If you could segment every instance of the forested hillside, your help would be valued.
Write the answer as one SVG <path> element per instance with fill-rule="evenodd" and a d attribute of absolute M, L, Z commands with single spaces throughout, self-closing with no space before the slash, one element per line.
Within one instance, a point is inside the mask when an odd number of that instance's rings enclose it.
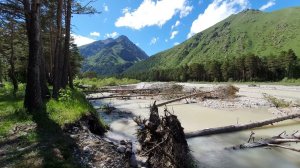
<path fill-rule="evenodd" d="M 300 46 L 298 45 L 300 40 L 300 16 L 300 7 L 294 7 L 268 13 L 255 10 L 246 10 L 240 13 L 233 15 L 211 27 L 195 35 L 183 43 L 163 52 L 156 54 L 148 59 L 138 63 L 127 70 L 125 74 L 132 77 L 139 77 L 139 73 L 148 72 L 150 75 L 146 78 L 147 75 L 143 75 L 142 79 L 157 80 L 194 80 L 196 79 L 214 81 L 212 80 L 227 80 L 230 78 L 234 80 L 278 80 L 284 77 L 292 77 L 281 74 L 287 74 L 285 66 L 278 64 L 285 62 L 285 54 L 290 49 L 294 50 L 292 55 L 300 56 Z M 264 66 L 259 72 L 259 67 L 255 68 L 260 76 L 245 77 L 245 75 L 234 75 L 220 74 L 229 72 L 225 72 L 228 66 L 245 66 L 244 58 L 247 58 L 245 62 L 253 62 L 252 59 L 256 60 L 257 64 Z M 207 77 L 187 77 L 180 71 L 187 72 L 187 66 L 191 69 L 200 69 L 200 75 Z M 180 73 L 175 77 L 168 77 L 173 75 L 172 70 Z M 291 61 L 295 67 L 298 63 L 294 57 Z M 235 73 L 244 73 L 246 67 Z M 228 69 L 233 69 L 237 67 L 232 67 Z M 295 72 L 293 75 L 300 74 Z M 215 70 L 218 72 L 209 72 Z M 240 64 L 236 62 L 240 60 Z M 195 65 L 201 65 L 200 67 Z M 261 73 L 263 70 L 265 73 Z"/>

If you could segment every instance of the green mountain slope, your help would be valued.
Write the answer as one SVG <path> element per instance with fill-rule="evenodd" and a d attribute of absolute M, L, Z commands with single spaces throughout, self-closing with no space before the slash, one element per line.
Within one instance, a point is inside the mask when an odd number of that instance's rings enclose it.
<path fill-rule="evenodd" d="M 266 57 L 280 52 L 284 50 L 293 49 L 298 56 L 300 56 L 300 7 L 295 7 L 267 13 L 256 10 L 246 10 L 237 14 L 233 15 L 211 27 L 195 35 L 186 41 L 179 45 L 150 57 L 146 60 L 138 63 L 131 67 L 125 72 L 128 74 L 138 71 L 140 72 L 147 71 L 151 69 L 159 69 L 172 68 L 187 64 L 196 63 L 202 63 L 207 61 L 216 60 L 221 61 L 227 58 L 239 57 L 244 54 L 252 53 L 261 57 Z"/>
<path fill-rule="evenodd" d="M 138 47 L 133 43 L 125 36 L 121 36 L 116 39 L 111 39 L 111 38 L 104 40 L 97 41 L 93 43 L 83 46 L 79 48 L 81 54 L 84 58 L 82 69 L 83 72 L 88 71 L 94 71 L 101 75 L 111 75 L 120 74 L 135 63 L 144 60 L 148 58 L 147 54 Z"/>

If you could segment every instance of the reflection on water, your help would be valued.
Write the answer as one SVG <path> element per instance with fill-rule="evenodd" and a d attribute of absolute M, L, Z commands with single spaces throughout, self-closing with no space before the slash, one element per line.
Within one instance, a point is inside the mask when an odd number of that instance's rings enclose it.
<path fill-rule="evenodd" d="M 251 130 L 250 130 L 233 133 L 224 134 L 188 139 L 188 143 L 194 157 L 199 163 L 199 167 L 224 168 L 296 168 L 300 167 L 300 153 L 278 148 L 263 148 L 235 151 L 224 150 L 224 148 L 244 143 L 248 140 Z M 239 123 L 247 123 L 276 117 L 270 113 L 267 108 L 247 109 L 221 109 L 214 109 L 203 107 L 198 104 L 170 104 L 167 109 L 176 114 L 181 122 L 186 132 L 212 127 L 222 126 Z M 115 117 L 109 119 L 109 116 L 105 116 L 106 120 L 110 123 L 111 130 L 107 135 L 108 138 L 115 140 L 130 139 L 136 144 L 135 132 L 137 128 L 131 117 L 127 118 L 119 118 Z M 149 113 L 149 109 L 147 107 L 154 101 L 146 100 L 102 100 L 102 103 L 110 103 L 115 107 L 121 110 L 132 112 L 133 116 L 137 116 L 148 117 Z M 269 137 L 277 135 L 286 130 L 290 134 L 300 129 L 300 121 L 295 120 L 284 122 L 267 127 L 254 129 L 256 140 L 257 139 Z M 294 144 L 295 147 L 300 148 L 300 145 Z M 163 111 L 162 107 L 159 111 Z"/>

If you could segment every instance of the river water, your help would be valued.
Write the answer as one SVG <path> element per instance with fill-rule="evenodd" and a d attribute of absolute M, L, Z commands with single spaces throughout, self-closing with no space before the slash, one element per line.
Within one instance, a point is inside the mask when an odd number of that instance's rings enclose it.
<path fill-rule="evenodd" d="M 232 133 L 222 134 L 188 139 L 188 144 L 192 154 L 197 162 L 198 167 L 219 168 L 300 168 L 300 153 L 278 148 L 260 148 L 235 151 L 226 150 L 225 148 L 233 146 L 247 142 L 251 131 L 255 131 L 255 139 L 265 138 L 275 136 L 284 131 L 291 134 L 296 130 L 300 130 L 300 120 L 290 120 L 266 127 Z M 216 109 L 202 106 L 198 103 L 190 104 L 185 104 L 183 102 L 168 104 L 168 110 L 178 116 L 181 122 L 185 132 L 193 131 L 213 127 L 224 126 L 237 123 L 242 124 L 273 118 L 275 117 L 268 107 L 229 109 Z M 106 135 L 110 140 L 115 141 L 126 139 L 130 139 L 134 144 L 135 149 L 137 145 L 135 134 L 137 127 L 132 118 L 134 116 L 141 116 L 148 119 L 149 113 L 149 107 L 155 100 L 134 99 L 128 100 L 105 99 L 107 100 L 95 101 L 93 103 L 95 107 L 105 104 L 110 104 L 120 110 L 130 112 L 132 115 L 125 114 L 120 116 L 118 114 L 114 116 L 108 115 L 100 111 L 99 113 L 110 126 L 111 130 Z M 300 144 L 294 144 L 290 147 L 300 148 Z M 163 115 L 163 108 L 159 108 L 161 115 Z"/>

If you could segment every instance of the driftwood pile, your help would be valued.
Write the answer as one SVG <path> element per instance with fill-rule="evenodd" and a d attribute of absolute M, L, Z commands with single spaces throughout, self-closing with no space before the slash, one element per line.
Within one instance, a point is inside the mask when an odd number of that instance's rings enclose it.
<path fill-rule="evenodd" d="M 133 97 L 150 97 L 161 96 L 161 98 L 170 100 L 159 104 L 158 105 L 158 106 L 162 106 L 167 104 L 185 99 L 191 98 L 203 100 L 206 99 L 230 99 L 235 98 L 239 90 L 240 89 L 232 85 L 227 85 L 218 87 L 215 89 L 211 91 L 203 91 L 194 89 L 189 91 L 184 91 L 183 87 L 182 85 L 174 84 L 168 84 L 167 86 L 163 86 L 162 84 L 161 88 L 154 87 L 156 88 L 142 89 L 107 89 L 107 88 L 94 91 L 94 93 L 100 92 L 99 93 L 105 92 L 114 93 L 108 96 L 99 95 L 97 96 L 87 96 L 88 101 L 89 100 L 94 100 L 112 98 L 129 99 Z"/>
<path fill-rule="evenodd" d="M 162 168 L 181 168 L 190 167 L 191 163 L 191 158 L 189 154 L 188 146 L 183 130 L 179 121 L 176 116 L 165 110 L 165 115 L 161 119 L 158 112 L 158 108 L 154 103 L 150 110 L 150 115 L 149 120 L 143 119 L 140 117 L 134 119 L 135 121 L 140 127 L 138 131 L 138 139 L 140 143 L 142 148 L 141 155 L 148 156 L 148 161 L 149 167 Z"/>

